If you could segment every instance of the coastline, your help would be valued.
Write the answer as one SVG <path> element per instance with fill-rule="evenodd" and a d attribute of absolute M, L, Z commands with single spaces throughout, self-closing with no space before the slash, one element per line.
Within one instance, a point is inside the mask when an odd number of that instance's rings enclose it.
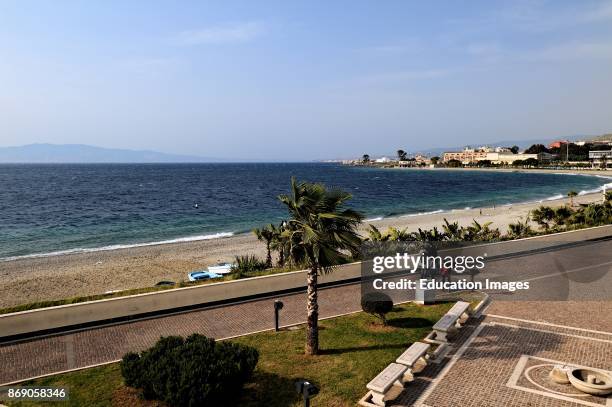
<path fill-rule="evenodd" d="M 415 167 L 396 167 L 387 169 L 400 170 L 425 171 L 462 171 L 507 172 L 533 173 L 554 174 L 584 175 L 591 176 L 599 176 L 612 179 L 612 171 L 599 169 L 556 169 L 534 168 L 502 168 L 480 167 L 469 167 L 455 168 L 447 167 L 435 168 L 425 167 L 421 168 Z"/>
<path fill-rule="evenodd" d="M 102 294 L 108 291 L 150 287 L 163 280 L 178 282 L 186 279 L 186 273 L 203 268 L 220 261 L 232 261 L 235 255 L 253 254 L 263 257 L 265 253 L 264 245 L 251 234 L 237 234 L 232 236 L 213 239 L 160 244 L 154 244 L 125 248 L 39 257 L 30 257 L 0 262 L 0 308 L 39 301 L 54 300 L 80 296 Z M 406 228 L 410 231 L 441 226 L 444 218 L 465 226 L 475 220 L 481 223 L 492 222 L 492 226 L 505 232 L 508 224 L 525 217 L 530 210 L 543 204 L 551 206 L 563 206 L 568 202 L 566 197 L 559 199 L 489 207 L 441 211 L 424 214 L 408 215 L 365 221 L 361 229 L 363 234 L 367 233 L 368 223 L 384 230 L 388 227 Z M 601 199 L 601 192 L 577 196 L 574 203 L 590 203 Z"/>

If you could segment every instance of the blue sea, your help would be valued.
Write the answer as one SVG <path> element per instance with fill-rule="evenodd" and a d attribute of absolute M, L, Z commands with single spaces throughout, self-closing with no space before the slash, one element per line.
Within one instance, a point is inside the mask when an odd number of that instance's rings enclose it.
<path fill-rule="evenodd" d="M 251 164 L 133 164 L 45 165 L 0 165 L 0 259 L 106 249 L 160 243 L 218 238 L 246 232 L 265 223 L 282 221 L 287 213 L 276 197 L 289 191 L 290 176 L 341 188 L 354 194 L 349 204 L 371 220 L 384 217 L 409 216 L 459 209 L 544 200 L 562 197 L 570 190 L 585 192 L 595 191 L 612 180 L 601 177 L 554 174 L 461 171 L 422 171 L 379 169 L 316 163 L 255 163 Z"/>

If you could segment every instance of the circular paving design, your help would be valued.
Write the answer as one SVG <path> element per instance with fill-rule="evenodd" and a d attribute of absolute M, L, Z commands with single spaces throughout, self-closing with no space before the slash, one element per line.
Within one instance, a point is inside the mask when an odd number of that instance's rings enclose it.
<path fill-rule="evenodd" d="M 549 374 L 555 365 L 546 363 L 548 364 L 540 364 L 529 367 L 524 371 L 524 376 L 534 385 L 545 391 L 561 395 L 573 397 L 588 397 L 589 395 L 581 392 L 570 384 L 559 384 L 554 382 L 549 376 Z"/>

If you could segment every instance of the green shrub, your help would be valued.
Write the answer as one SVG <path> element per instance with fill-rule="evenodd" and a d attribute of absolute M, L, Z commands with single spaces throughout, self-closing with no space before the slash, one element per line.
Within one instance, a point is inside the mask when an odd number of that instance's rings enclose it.
<path fill-rule="evenodd" d="M 255 255 L 243 255 L 241 256 L 236 256 L 234 264 L 232 267 L 232 272 L 239 276 L 247 275 L 254 272 L 265 270 L 267 266 L 266 262 L 261 260 Z"/>
<path fill-rule="evenodd" d="M 172 406 L 225 405 L 238 394 L 244 384 L 251 376 L 258 361 L 258 352 L 255 348 L 229 342 L 217 342 L 213 339 L 195 333 L 185 339 L 177 336 L 163 337 L 151 348 L 139 354 L 129 353 L 125 355 L 120 365 L 126 385 L 141 389 L 144 398 L 161 400 Z"/>
<path fill-rule="evenodd" d="M 386 315 L 388 313 L 393 309 L 393 302 L 391 298 L 386 294 L 381 292 L 371 292 L 363 295 L 361 301 L 361 306 L 363 311 L 367 313 L 371 314 L 380 318 L 384 326 L 387 324 Z"/>

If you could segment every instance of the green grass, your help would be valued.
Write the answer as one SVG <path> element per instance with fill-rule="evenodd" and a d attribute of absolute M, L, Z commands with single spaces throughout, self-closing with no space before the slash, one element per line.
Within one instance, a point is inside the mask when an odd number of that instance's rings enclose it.
<path fill-rule="evenodd" d="M 328 406 L 353 406 L 366 392 L 366 384 L 412 343 L 425 337 L 433 324 L 452 306 L 451 302 L 434 305 L 424 306 L 409 304 L 398 306 L 388 315 L 389 325 L 383 328 L 374 316 L 363 313 L 358 313 L 326 320 L 320 322 L 320 338 L 321 354 L 317 356 L 304 356 L 305 332 L 303 326 L 277 333 L 267 332 L 237 338 L 232 341 L 256 347 L 260 353 L 260 359 L 254 375 L 234 404 L 249 407 L 277 407 L 300 406 L 301 402 L 295 393 L 294 386 L 295 379 L 306 378 L 321 387 L 321 392 L 313 401 L 313 405 Z M 52 386 L 65 386 L 69 388 L 70 400 L 66 405 L 75 406 L 134 406 L 155 405 L 140 399 L 134 390 L 124 387 L 117 363 L 37 380 L 23 385 Z M 10 405 L 28 406 L 45 404 L 23 403 Z M 63 403 L 45 403 L 58 406 Z"/>

